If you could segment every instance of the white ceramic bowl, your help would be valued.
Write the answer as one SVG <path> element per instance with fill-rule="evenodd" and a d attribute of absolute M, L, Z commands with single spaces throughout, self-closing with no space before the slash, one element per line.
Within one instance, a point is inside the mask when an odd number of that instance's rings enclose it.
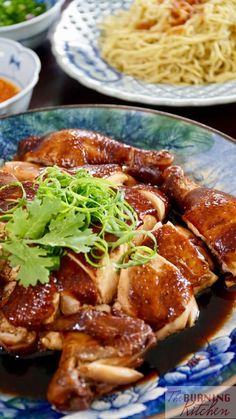
<path fill-rule="evenodd" d="M 38 46 L 43 42 L 47 35 L 50 28 L 53 23 L 58 17 L 60 13 L 61 7 L 65 0 L 43 0 L 47 7 L 47 11 L 38 16 L 27 21 L 22 22 L 17 24 L 6 26 L 0 26 L 0 37 L 9 38 L 20 42 L 27 47 L 34 48 Z"/>
<path fill-rule="evenodd" d="M 15 41 L 3 38 L 0 38 L 0 78 L 8 80 L 19 87 L 20 89 L 19 93 L 4 102 L 0 102 L 0 116 L 25 111 L 28 107 L 33 91 L 33 89 L 38 80 L 41 67 L 40 61 L 36 53 Z"/>

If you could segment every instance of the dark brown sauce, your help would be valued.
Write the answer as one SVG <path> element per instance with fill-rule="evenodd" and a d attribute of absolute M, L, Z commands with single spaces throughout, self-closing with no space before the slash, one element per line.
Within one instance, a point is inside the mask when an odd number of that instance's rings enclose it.
<path fill-rule="evenodd" d="M 168 369 L 172 368 L 190 354 L 196 351 L 208 342 L 209 338 L 215 334 L 229 317 L 235 304 L 236 294 L 236 287 L 226 290 L 219 281 L 208 291 L 201 295 L 198 299 L 198 303 L 200 310 L 200 316 L 195 326 L 170 337 L 160 343 L 147 354 L 144 365 L 141 369 L 146 373 L 150 373 L 152 365 L 160 374 L 165 373 Z M 19 396 L 26 396 L 34 398 L 46 398 L 46 393 L 48 384 L 53 374 L 57 367 L 60 354 L 53 355 L 30 359 L 16 359 L 12 356 L 6 355 L 0 355 L 0 391 L 10 394 L 16 394 Z"/>
<path fill-rule="evenodd" d="M 23 359 L 8 355 L 0 355 L 0 391 L 4 393 L 25 397 L 28 397 L 38 399 L 46 399 L 46 393 L 49 382 L 58 365 L 59 357 L 59 353 L 54 355 L 40 356 L 37 358 L 27 358 Z"/>
<path fill-rule="evenodd" d="M 163 374 L 185 359 L 188 355 L 197 351 L 202 347 L 207 344 L 211 337 L 215 335 L 216 333 L 229 318 L 236 304 L 236 287 L 229 289 L 224 288 L 223 284 L 219 280 L 214 286 L 197 298 L 198 305 L 200 310 L 200 315 L 194 326 L 186 329 L 174 335 L 159 343 L 157 347 L 150 350 L 146 357 L 146 361 L 156 369 L 159 374 Z"/>

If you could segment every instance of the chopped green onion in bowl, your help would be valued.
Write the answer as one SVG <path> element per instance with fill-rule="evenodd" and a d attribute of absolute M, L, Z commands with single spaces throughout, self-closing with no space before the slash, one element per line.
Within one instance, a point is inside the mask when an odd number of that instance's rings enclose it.
<path fill-rule="evenodd" d="M 0 0 L 0 26 L 7 26 L 12 25 L 26 21 L 40 15 L 45 12 L 46 12 L 47 8 L 45 2 L 41 1 L 31 0 L 23 0 L 25 1 L 17 0 Z"/>

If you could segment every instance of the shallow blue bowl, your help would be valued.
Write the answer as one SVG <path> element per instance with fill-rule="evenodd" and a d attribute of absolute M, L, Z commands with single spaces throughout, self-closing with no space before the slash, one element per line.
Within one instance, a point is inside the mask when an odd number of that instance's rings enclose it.
<path fill-rule="evenodd" d="M 202 184 L 210 187 L 214 187 L 232 193 L 236 192 L 236 142 L 221 133 L 194 122 L 175 116 L 153 111 L 136 108 L 111 106 L 94 106 L 88 105 L 39 110 L 0 119 L 0 158 L 5 159 L 10 159 L 16 151 L 17 145 L 21 139 L 30 135 L 42 135 L 54 130 L 78 127 L 98 131 L 135 146 L 153 149 L 167 148 L 175 154 L 177 163 L 182 165 L 187 174 Z M 213 389 L 217 392 L 221 391 L 224 386 L 229 386 L 236 382 L 236 311 L 233 309 L 220 327 L 214 331 L 213 335 L 204 340 L 199 335 L 199 343 L 194 351 L 190 345 L 185 348 L 186 358 L 158 376 L 156 368 L 148 368 L 145 379 L 133 386 L 115 392 L 93 403 L 89 410 L 76 413 L 73 417 L 77 419 L 117 419 L 126 418 L 139 419 L 156 415 L 162 417 L 167 406 L 165 396 L 172 387 L 183 388 L 190 393 L 195 392 L 199 387 L 206 390 Z M 1 393 L 0 398 L 0 418 L 46 419 L 62 418 L 64 415 L 53 410 L 46 400 L 34 400 Z M 171 352 L 178 357 L 176 342 L 176 336 L 167 339 L 162 345 L 164 356 L 168 357 Z M 216 295 L 216 307 L 220 319 L 221 309 L 227 301 L 225 295 Z M 192 335 L 198 335 L 197 323 L 191 330 Z M 154 363 L 156 355 L 154 351 L 152 358 Z M 11 377 L 14 383 L 14 372 Z M 181 332 L 177 337 L 184 336 Z"/>

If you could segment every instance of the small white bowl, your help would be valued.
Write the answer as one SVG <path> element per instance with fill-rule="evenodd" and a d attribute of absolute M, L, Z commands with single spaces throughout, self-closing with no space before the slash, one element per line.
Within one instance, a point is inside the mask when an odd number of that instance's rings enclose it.
<path fill-rule="evenodd" d="M 3 37 L 15 40 L 20 42 L 27 47 L 34 48 L 40 45 L 45 39 L 51 26 L 58 17 L 60 13 L 61 7 L 65 0 L 43 0 L 47 7 L 47 11 L 38 16 L 26 21 L 12 25 L 4 26 L 0 26 L 0 37 Z"/>
<path fill-rule="evenodd" d="M 0 116 L 24 111 L 27 110 L 33 91 L 34 87 L 38 81 L 41 64 L 37 54 L 30 49 L 15 41 L 3 38 L 0 38 L 0 79 L 6 79 L 19 87 L 20 89 L 19 93 L 7 100 L 0 102 Z"/>

